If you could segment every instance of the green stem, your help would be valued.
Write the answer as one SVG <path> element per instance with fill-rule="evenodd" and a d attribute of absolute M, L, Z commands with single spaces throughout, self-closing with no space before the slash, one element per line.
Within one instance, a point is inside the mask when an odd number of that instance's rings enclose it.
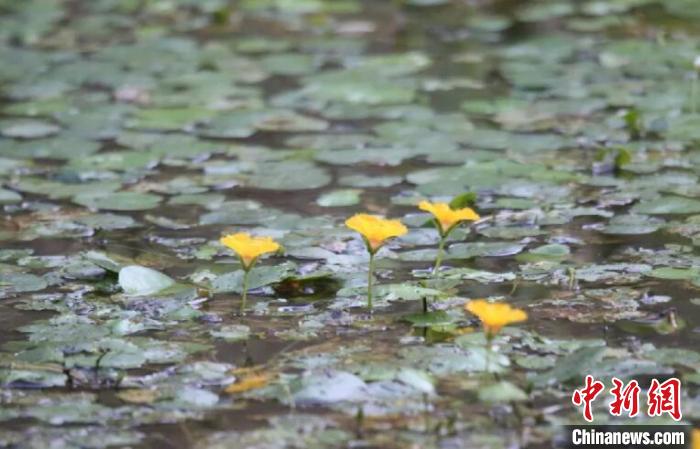
<path fill-rule="evenodd" d="M 423 396 L 423 403 L 424 421 L 425 431 L 426 433 L 430 431 L 431 424 L 429 412 L 429 406 L 428 395 L 424 393 Z"/>
<path fill-rule="evenodd" d="M 485 369 L 486 373 L 490 372 L 491 351 L 491 349 L 489 345 L 487 345 L 486 350 L 487 351 L 486 358 L 486 364 Z"/>
<path fill-rule="evenodd" d="M 243 315 L 245 314 L 246 303 L 247 299 L 249 276 L 250 270 L 251 272 L 252 265 L 244 270 L 243 283 L 242 300 L 240 308 L 240 314 Z"/>
<path fill-rule="evenodd" d="M 520 278 L 516 276 L 515 281 L 514 279 L 513 284 L 510 292 L 509 293 L 510 296 L 514 295 L 517 290 L 519 286 L 519 284 Z"/>
<path fill-rule="evenodd" d="M 696 103 L 697 91 L 698 75 L 699 74 L 695 73 L 692 79 L 691 92 L 691 110 L 692 114 L 696 114 Z"/>
<path fill-rule="evenodd" d="M 487 339 L 486 346 L 486 352 L 487 350 L 486 359 L 486 373 L 490 372 L 490 368 L 492 352 L 493 348 L 493 336 L 487 333 L 486 338 Z"/>
<path fill-rule="evenodd" d="M 441 265 L 443 256 L 444 248 L 446 240 L 447 235 L 441 235 L 440 238 L 435 264 L 433 270 L 433 276 L 437 276 L 439 269 Z"/>
<path fill-rule="evenodd" d="M 368 271 L 368 289 L 367 300 L 368 298 L 367 307 L 371 311 L 373 307 L 372 296 L 373 281 L 374 261 L 374 253 L 370 252 L 369 264 Z"/>

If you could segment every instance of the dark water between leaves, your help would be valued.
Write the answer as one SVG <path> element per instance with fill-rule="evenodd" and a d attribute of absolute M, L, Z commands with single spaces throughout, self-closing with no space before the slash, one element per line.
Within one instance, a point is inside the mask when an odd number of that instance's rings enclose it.
<path fill-rule="evenodd" d="M 531 1 L 206 0 L 51 2 L 0 2 L 0 203 L 5 207 L 0 228 L 0 448 L 371 448 L 552 447 L 559 425 L 582 421 L 569 396 L 585 374 L 640 380 L 677 376 L 683 380 L 685 421 L 700 423 L 700 292 L 700 190 L 697 185 L 700 118 L 692 95 L 700 4 L 685 0 Z M 437 234 L 415 206 L 420 199 L 446 201 L 464 192 L 476 192 L 481 222 L 454 232 L 439 280 L 426 275 L 435 257 Z M 375 313 L 364 309 L 367 259 L 360 239 L 342 225 L 347 216 L 364 211 L 402 219 L 410 231 L 379 253 Z M 236 315 L 240 299 L 239 262 L 217 242 L 221 234 L 243 230 L 276 238 L 285 252 L 261 262 L 246 317 Z M 477 320 L 462 309 L 465 302 L 477 298 L 501 299 L 527 311 L 529 321 L 507 328 L 497 340 L 497 360 L 484 362 L 484 340 Z M 124 295 L 117 273 L 128 264 L 150 267 L 178 281 L 172 289 L 144 295 Z M 231 394 L 224 391 L 252 374 L 266 375 L 267 382 Z M 425 296 L 430 296 L 430 314 L 420 317 Z M 610 420 L 601 402 L 597 417 Z"/>

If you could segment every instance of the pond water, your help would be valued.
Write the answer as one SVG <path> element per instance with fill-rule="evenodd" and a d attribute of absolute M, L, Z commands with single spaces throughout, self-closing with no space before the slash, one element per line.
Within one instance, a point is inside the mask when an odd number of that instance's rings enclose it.
<path fill-rule="evenodd" d="M 700 3 L 693 0 L 488 1 L 410 0 L 186 0 L 0 1 L 0 203 L 3 207 L 0 238 L 0 448 L 460 448 L 553 447 L 563 424 L 584 422 L 570 395 L 588 373 L 608 383 L 613 376 L 647 386 L 652 378 L 681 378 L 684 423 L 700 423 L 700 265 L 699 108 Z M 373 313 L 366 309 L 367 255 L 361 238 L 343 225 L 345 219 L 360 211 L 401 219 L 409 233 L 390 241 L 377 255 Z M 420 200 L 447 202 L 470 191 L 481 220 L 451 232 L 439 276 L 431 276 L 439 236 L 428 215 L 416 208 Z M 284 247 L 280 253 L 261 259 L 252 272 L 247 312 L 240 316 L 242 270 L 237 258 L 218 239 L 236 231 L 271 236 Z M 465 302 L 480 298 L 504 301 L 527 312 L 529 320 L 503 328 L 489 350 L 479 320 L 464 309 Z M 606 399 L 595 402 L 596 423 L 611 422 Z"/>

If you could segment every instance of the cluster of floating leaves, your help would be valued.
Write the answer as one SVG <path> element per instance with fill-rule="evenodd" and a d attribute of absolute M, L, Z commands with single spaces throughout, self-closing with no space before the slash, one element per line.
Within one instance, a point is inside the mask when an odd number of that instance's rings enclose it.
<path fill-rule="evenodd" d="M 0 447 L 326 448 L 331 447 L 504 447 L 549 444 L 560 425 L 581 419 L 569 404 L 570 391 L 586 373 L 601 378 L 677 375 L 684 381 L 684 418 L 700 421 L 698 327 L 700 296 L 700 190 L 697 186 L 700 121 L 696 71 L 698 2 L 694 0 L 485 1 L 474 7 L 458 1 L 261 0 L 63 1 L 0 1 L 0 110 L 0 344 Z M 341 224 L 346 217 L 361 211 L 400 218 L 410 231 L 384 244 L 376 261 L 373 316 L 366 314 L 368 256 L 361 238 Z M 526 311 L 530 320 L 488 339 L 462 305 L 475 298 L 506 302 Z M 285 252 L 247 268 L 218 239 L 236 231 L 273 237 Z M 416 206 L 423 201 L 448 202 L 457 196 L 486 217 L 470 227 L 436 228 Z M 248 287 L 253 294 L 246 317 L 236 316 L 234 306 Z"/>

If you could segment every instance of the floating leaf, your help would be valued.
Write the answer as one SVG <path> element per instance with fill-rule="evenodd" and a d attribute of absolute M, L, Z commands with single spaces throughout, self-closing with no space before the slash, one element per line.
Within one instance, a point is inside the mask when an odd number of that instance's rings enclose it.
<path fill-rule="evenodd" d="M 294 394 L 294 401 L 298 404 L 330 404 L 343 401 L 360 401 L 367 398 L 367 385 L 358 377 L 348 372 L 336 371 L 327 371 L 323 372 L 312 373 L 302 378 L 303 387 Z"/>
<path fill-rule="evenodd" d="M 313 189 L 322 187 L 329 183 L 331 179 L 326 171 L 312 164 L 303 162 L 289 161 L 291 162 L 269 163 L 260 165 L 256 172 L 247 178 L 247 184 L 252 187 L 271 190 L 292 190 Z M 299 176 L 299 173 L 304 173 L 304 176 Z"/>
<path fill-rule="evenodd" d="M 582 348 L 560 360 L 552 370 L 542 373 L 532 378 L 532 382 L 536 385 L 542 385 L 551 384 L 556 382 L 563 383 L 576 380 L 580 380 L 584 375 L 582 374 L 590 371 L 602 358 L 605 347 L 586 347 Z"/>
<path fill-rule="evenodd" d="M 473 192 L 467 192 L 462 194 L 458 195 L 451 200 L 449 204 L 450 208 L 454 210 L 460 209 L 468 207 L 473 207 L 476 203 L 477 198 L 477 194 Z"/>
<path fill-rule="evenodd" d="M 77 195 L 73 197 L 73 201 L 78 204 L 93 209 L 124 211 L 130 211 L 145 210 L 154 208 L 161 202 L 161 197 L 153 194 L 133 192 L 94 192 L 85 192 Z"/>
<path fill-rule="evenodd" d="M 670 197 L 663 197 L 653 200 L 646 200 L 641 202 L 633 207 L 632 210 L 634 213 L 655 215 L 688 214 L 700 213 L 700 200 L 690 199 L 692 198 L 674 197 L 668 196 Z"/>
<path fill-rule="evenodd" d="M 26 273 L 0 273 L 0 291 L 7 289 L 14 292 L 26 292 L 37 291 L 45 289 L 48 285 L 47 281 L 42 277 Z"/>
<path fill-rule="evenodd" d="M 317 204 L 323 207 L 341 207 L 354 205 L 359 203 L 361 191 L 356 189 L 347 189 L 343 190 L 337 190 L 326 193 L 320 196 L 317 200 Z"/>
<path fill-rule="evenodd" d="M 515 385 L 507 381 L 501 381 L 482 388 L 479 390 L 478 395 L 480 401 L 492 403 L 513 402 L 523 401 L 528 399 L 528 395 L 521 389 Z"/>
<path fill-rule="evenodd" d="M 403 319 L 416 327 L 445 326 L 453 323 L 457 320 L 443 311 L 436 311 L 434 312 L 420 313 L 404 316 Z"/>
<path fill-rule="evenodd" d="M 214 337 L 223 339 L 227 341 L 234 341 L 245 340 L 249 338 L 250 332 L 250 328 L 245 325 L 232 325 L 224 326 L 217 330 L 210 331 L 210 334 Z"/>
<path fill-rule="evenodd" d="M 567 258 L 570 253 L 568 246 L 561 244 L 548 244 L 535 248 L 524 254 L 518 255 L 517 259 L 520 261 L 528 262 L 544 260 L 561 260 Z"/>
<path fill-rule="evenodd" d="M 150 295 L 166 289 L 174 285 L 175 281 L 171 278 L 153 269 L 146 267 L 134 265 L 130 265 L 122 268 L 119 272 L 119 284 L 126 294 L 138 296 Z"/>
<path fill-rule="evenodd" d="M 257 265 L 251 270 L 248 285 L 249 289 L 254 289 L 274 283 L 279 282 L 289 276 L 293 273 L 294 266 L 290 264 L 283 264 L 274 266 L 265 266 Z M 229 292 L 242 293 L 244 270 L 237 270 L 217 277 L 211 283 L 212 291 L 218 293 Z"/>
<path fill-rule="evenodd" d="M 666 267 L 662 267 L 651 270 L 645 274 L 651 277 L 662 279 L 672 280 L 676 280 L 691 279 L 700 276 L 700 269 L 696 268 L 682 268 Z"/>
<path fill-rule="evenodd" d="M 21 120 L 23 121 L 0 122 L 0 134 L 9 137 L 29 139 L 35 139 L 50 136 L 58 133 L 62 129 L 58 126 L 47 122 L 31 120 Z"/>

